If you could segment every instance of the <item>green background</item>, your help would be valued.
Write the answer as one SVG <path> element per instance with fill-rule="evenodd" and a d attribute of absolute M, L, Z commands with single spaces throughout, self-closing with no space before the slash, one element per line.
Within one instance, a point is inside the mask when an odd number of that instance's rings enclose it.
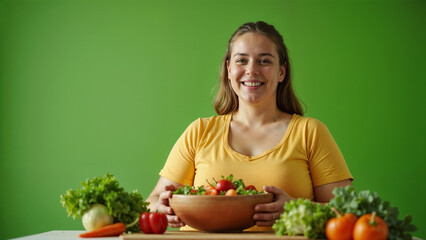
<path fill-rule="evenodd" d="M 400 216 L 412 215 L 419 230 L 415 235 L 426 238 L 425 175 L 425 156 L 426 116 L 425 112 L 426 50 L 426 0 L 401 1 L 298 1 L 290 0 L 265 1 L 133 0 L 0 0 L 0 205 L 1 239 L 60 229 L 82 229 L 81 221 L 69 218 L 59 202 L 59 195 L 71 188 L 78 188 L 82 180 L 112 172 L 128 192 L 137 188 L 145 200 L 153 188 L 171 147 L 189 123 L 197 118 L 215 115 L 211 104 L 212 90 L 218 80 L 220 65 L 228 38 L 243 22 L 263 20 L 275 25 L 284 36 L 292 62 L 295 91 L 307 107 L 306 115 L 319 119 L 327 125 L 338 143 L 355 178 L 354 185 L 358 190 L 371 189 L 400 209 Z"/>

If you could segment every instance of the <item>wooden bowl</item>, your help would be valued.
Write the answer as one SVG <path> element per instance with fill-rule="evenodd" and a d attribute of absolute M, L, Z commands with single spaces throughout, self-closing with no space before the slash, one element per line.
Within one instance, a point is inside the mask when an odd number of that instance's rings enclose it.
<path fill-rule="evenodd" d="M 191 227 L 201 231 L 214 232 L 226 232 L 241 231 L 255 225 L 255 221 L 253 220 L 254 208 L 257 204 L 273 202 L 273 194 L 269 193 L 261 193 L 263 194 L 228 196 L 220 195 L 216 196 L 206 195 L 188 195 L 174 194 L 169 200 L 170 206 L 178 217 L 186 224 Z"/>

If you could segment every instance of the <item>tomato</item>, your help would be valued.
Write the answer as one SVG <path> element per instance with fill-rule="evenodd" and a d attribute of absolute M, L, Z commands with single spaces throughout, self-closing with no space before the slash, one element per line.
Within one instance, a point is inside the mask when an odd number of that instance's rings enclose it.
<path fill-rule="evenodd" d="M 353 232 L 353 240 L 386 240 L 388 236 L 389 230 L 387 225 L 385 221 L 374 213 L 372 214 L 366 214 L 360 217 L 355 224 Z"/>
<path fill-rule="evenodd" d="M 152 213 L 145 212 L 140 215 L 139 220 L 140 229 L 145 233 L 147 234 L 152 233 L 156 234 L 160 234 L 164 233 L 167 229 L 168 223 L 167 217 L 164 213 L 160 213 L 156 212 Z"/>
<path fill-rule="evenodd" d="M 218 195 L 218 191 L 217 190 L 213 188 L 214 189 L 207 189 L 205 193 L 205 195 Z"/>
<path fill-rule="evenodd" d="M 249 185 L 245 187 L 244 190 L 253 190 L 257 191 L 256 187 L 252 185 Z"/>
<path fill-rule="evenodd" d="M 234 189 L 228 189 L 230 190 L 226 191 L 225 196 L 236 196 L 237 194 L 236 190 Z"/>
<path fill-rule="evenodd" d="M 206 185 L 208 186 L 204 186 L 205 191 L 206 190 L 210 190 L 215 189 L 212 185 Z"/>
<path fill-rule="evenodd" d="M 326 224 L 326 228 L 325 229 L 326 235 L 329 240 L 351 240 L 352 238 L 354 226 L 357 220 L 357 217 L 352 213 L 347 213 L 342 216 L 337 210 L 333 208 L 333 211 L 336 213 L 337 217 L 329 219 Z"/>
<path fill-rule="evenodd" d="M 234 190 L 236 189 L 234 184 L 230 181 L 225 179 L 223 179 L 218 182 L 217 181 L 216 187 L 215 187 L 218 192 L 222 192 L 221 191 L 225 192 L 229 190 L 230 189 L 234 189 Z"/>
<path fill-rule="evenodd" d="M 205 190 L 205 195 L 218 195 L 218 193 L 216 189 L 214 189 L 216 188 L 210 185 L 206 185 L 208 186 L 204 186 L 204 188 L 206 191 Z"/>

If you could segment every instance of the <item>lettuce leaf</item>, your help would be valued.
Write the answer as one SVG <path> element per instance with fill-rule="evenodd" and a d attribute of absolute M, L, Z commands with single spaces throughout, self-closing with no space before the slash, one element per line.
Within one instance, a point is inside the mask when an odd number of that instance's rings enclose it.
<path fill-rule="evenodd" d="M 130 193 L 126 192 L 119 184 L 115 176 L 109 173 L 108 173 L 103 177 L 96 177 L 92 179 L 89 179 L 81 183 L 82 187 L 76 190 L 70 189 L 64 194 L 60 195 L 60 202 L 67 212 L 69 217 L 76 218 L 81 218 L 86 211 L 89 210 L 92 205 L 97 203 L 105 205 L 109 214 L 113 216 L 115 222 L 121 222 L 127 225 L 135 221 L 142 212 L 150 211 L 147 207 L 149 203 L 145 202 L 140 194 L 135 190 Z M 134 232 L 138 232 L 141 230 L 137 224 L 127 230 Z"/>
<path fill-rule="evenodd" d="M 321 238 L 325 238 L 325 227 L 327 220 L 333 216 L 333 214 L 329 206 L 326 205 L 324 206 L 318 203 L 313 203 L 308 199 L 298 198 L 300 199 L 288 201 L 284 206 L 284 213 L 277 219 L 275 223 L 272 227 L 275 231 L 276 235 L 280 236 L 287 235 L 293 236 L 296 235 L 303 235 L 310 239 Z"/>

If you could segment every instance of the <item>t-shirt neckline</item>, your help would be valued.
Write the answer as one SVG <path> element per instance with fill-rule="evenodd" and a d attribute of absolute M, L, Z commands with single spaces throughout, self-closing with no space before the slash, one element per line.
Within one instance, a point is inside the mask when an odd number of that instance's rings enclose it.
<path fill-rule="evenodd" d="M 296 113 L 292 115 L 291 119 L 284 135 L 280 142 L 274 147 L 265 151 L 265 152 L 255 156 L 248 156 L 238 152 L 233 149 L 229 144 L 229 132 L 230 124 L 232 117 L 232 113 L 231 113 L 226 116 L 226 122 L 224 130 L 225 131 L 223 135 L 224 137 L 223 142 L 224 144 L 226 149 L 234 155 L 241 159 L 248 160 L 246 161 L 251 161 L 256 160 L 265 156 L 275 151 L 282 146 L 287 139 L 290 134 L 292 130 L 297 117 Z"/>

